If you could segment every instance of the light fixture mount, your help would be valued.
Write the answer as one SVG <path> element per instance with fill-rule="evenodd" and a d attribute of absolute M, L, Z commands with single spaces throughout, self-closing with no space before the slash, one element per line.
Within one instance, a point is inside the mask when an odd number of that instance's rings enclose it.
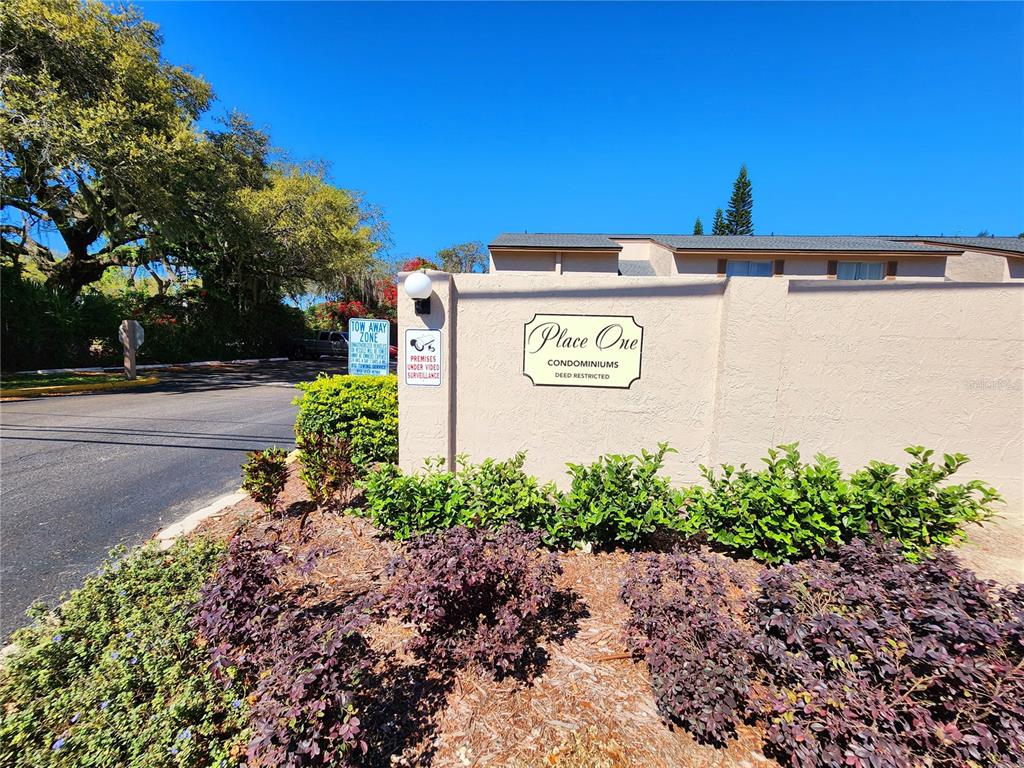
<path fill-rule="evenodd" d="M 417 315 L 425 315 L 431 313 L 430 298 L 433 291 L 430 276 L 424 271 L 418 271 L 408 274 L 403 283 L 403 288 L 408 296 L 414 300 L 414 310 Z"/>

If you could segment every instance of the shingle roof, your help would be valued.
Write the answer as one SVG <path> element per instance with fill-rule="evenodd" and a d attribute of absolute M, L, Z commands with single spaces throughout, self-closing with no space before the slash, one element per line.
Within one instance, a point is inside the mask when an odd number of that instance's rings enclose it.
<path fill-rule="evenodd" d="M 596 234 L 517 233 L 506 233 L 498 236 L 495 240 L 491 242 L 490 247 L 537 248 L 576 250 L 583 249 L 621 250 L 621 246 L 606 235 Z"/>
<path fill-rule="evenodd" d="M 636 260 L 626 260 L 620 258 L 618 262 L 618 269 L 621 276 L 651 277 L 657 276 L 652 264 L 648 261 Z"/>
<path fill-rule="evenodd" d="M 973 240 L 977 238 L 930 238 L 895 236 L 704 236 L 660 234 L 571 234 L 549 233 L 506 233 L 498 236 L 490 245 L 494 247 L 561 249 L 622 249 L 616 240 L 635 239 L 651 239 L 678 250 L 705 250 L 824 251 L 925 252 L 955 251 L 961 240 Z M 980 238 L 992 248 L 994 241 L 1010 241 L 1014 238 Z M 945 245 L 923 243 L 924 238 L 933 242 L 944 241 Z"/>
<path fill-rule="evenodd" d="M 962 237 L 889 235 L 867 236 L 768 236 L 762 235 L 740 236 L 704 236 L 661 234 L 577 234 L 555 233 L 507 233 L 499 235 L 489 247 L 583 250 L 622 250 L 618 240 L 639 239 L 650 239 L 677 250 L 773 251 L 902 252 L 928 252 L 957 251 L 973 247 L 1024 254 L 1024 238 L 1006 237 Z"/>
<path fill-rule="evenodd" d="M 945 243 L 958 246 L 983 248 L 1009 251 L 1017 253 L 1024 253 L 1024 238 L 1006 237 L 968 237 L 922 236 L 907 239 L 932 242 Z"/>
<path fill-rule="evenodd" d="M 650 235 L 651 238 L 672 248 L 682 250 L 731 250 L 800 251 L 866 251 L 931 252 L 956 249 L 875 236 L 705 236 L 683 235 Z"/>

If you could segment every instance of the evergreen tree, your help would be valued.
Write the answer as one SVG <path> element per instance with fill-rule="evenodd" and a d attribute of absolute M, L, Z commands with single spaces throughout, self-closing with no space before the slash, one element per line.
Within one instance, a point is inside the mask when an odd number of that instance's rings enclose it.
<path fill-rule="evenodd" d="M 734 184 L 732 195 L 729 203 L 726 221 L 726 233 L 732 235 L 752 235 L 754 231 L 752 221 L 752 212 L 753 200 L 751 186 L 744 163 L 741 168 Z"/>
<path fill-rule="evenodd" d="M 701 220 L 699 216 L 698 216 L 695 221 L 692 234 L 695 235 L 704 235 L 703 225 Z"/>
<path fill-rule="evenodd" d="M 728 234 L 726 222 L 723 216 L 723 212 L 721 208 L 718 208 L 715 213 L 712 232 L 713 235 L 723 235 Z"/>

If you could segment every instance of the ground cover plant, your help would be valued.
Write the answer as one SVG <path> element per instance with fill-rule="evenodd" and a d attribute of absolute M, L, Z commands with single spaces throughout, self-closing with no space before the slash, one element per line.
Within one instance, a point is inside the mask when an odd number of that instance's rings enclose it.
<path fill-rule="evenodd" d="M 269 449 L 247 452 L 247 460 L 242 466 L 242 489 L 248 493 L 253 500 L 259 503 L 268 514 L 274 513 L 279 498 L 287 480 L 287 453 L 282 449 L 274 447 Z"/>
<path fill-rule="evenodd" d="M 231 758 L 231 748 L 244 737 L 247 705 L 236 685 L 219 682 L 207 671 L 206 652 L 195 643 L 188 619 L 201 584 L 210 577 L 223 546 L 200 537 L 190 542 L 181 541 L 163 553 L 151 545 L 133 552 L 115 551 L 102 569 L 52 613 L 36 608 L 34 625 L 14 633 L 15 651 L 0 668 L 0 764 L 7 766 L 210 766 Z"/>
<path fill-rule="evenodd" d="M 463 664 L 474 662 L 499 675 L 520 671 L 531 662 L 542 628 L 542 614 L 551 606 L 555 593 L 552 580 L 561 572 L 554 554 L 540 550 L 540 533 L 527 532 L 512 524 L 493 531 L 456 527 L 438 534 L 428 534 L 412 540 L 391 566 L 392 581 L 387 607 L 403 620 L 415 625 L 419 634 L 408 642 L 408 649 L 443 663 Z"/>
<path fill-rule="evenodd" d="M 733 614 L 730 601 L 742 585 L 723 558 L 707 553 L 677 551 L 665 556 L 649 555 L 636 557 L 621 591 L 621 597 L 630 610 L 631 619 L 627 626 L 627 645 L 634 654 L 643 658 L 650 669 L 654 693 L 659 709 L 674 721 L 678 721 L 701 740 L 721 744 L 732 734 L 747 710 L 752 674 L 747 633 Z"/>
<path fill-rule="evenodd" d="M 660 711 L 702 739 L 718 742 L 747 718 L 766 727 L 767 751 L 794 768 L 941 765 L 1011 765 L 1024 753 L 1024 604 L 1021 587 L 1005 588 L 978 579 L 944 551 L 915 563 L 907 560 L 898 544 L 877 538 L 841 545 L 830 559 L 816 559 L 763 571 L 755 585 L 739 592 L 744 609 L 739 615 L 727 598 L 732 580 L 724 563 L 714 564 L 715 555 L 681 552 L 638 559 L 622 593 L 631 610 L 631 649 L 647 661 Z"/>
<path fill-rule="evenodd" d="M 194 626 L 209 647 L 212 672 L 227 685 L 241 685 L 248 691 L 251 704 L 250 737 L 245 751 L 250 766 L 281 766 L 346 765 L 367 749 L 353 701 L 361 676 L 370 668 L 369 654 L 360 631 L 369 621 L 370 602 L 358 600 L 346 605 L 307 606 L 278 584 L 278 572 L 287 559 L 277 543 L 254 542 L 235 535 L 225 559 L 212 581 L 203 588 Z"/>
<path fill-rule="evenodd" d="M 398 463 L 398 433 L 397 378 L 393 376 L 320 375 L 317 379 L 296 385 L 303 393 L 294 400 L 299 409 L 295 425 L 297 442 L 313 436 L 340 436 L 349 442 L 352 461 L 364 471 L 379 463 Z"/>
<path fill-rule="evenodd" d="M 460 456 L 455 472 L 445 469 L 442 460 L 428 460 L 424 473 L 406 474 L 393 465 L 383 465 L 369 473 L 360 484 L 366 495 L 364 513 L 380 528 L 401 541 L 420 534 L 443 531 L 456 526 L 498 528 L 509 522 L 516 522 L 520 527 L 551 532 L 555 531 L 555 487 L 550 484 L 542 485 L 533 477 L 524 472 L 525 453 L 521 452 L 506 461 L 486 460 L 481 465 L 473 465 Z M 548 536 L 549 543 L 556 541 L 554 536 Z"/>

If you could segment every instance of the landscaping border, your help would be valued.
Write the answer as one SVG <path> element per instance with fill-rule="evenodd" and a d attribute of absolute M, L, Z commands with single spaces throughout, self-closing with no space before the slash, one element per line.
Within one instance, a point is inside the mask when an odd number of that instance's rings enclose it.
<path fill-rule="evenodd" d="M 160 381 L 159 377 L 151 376 L 129 380 L 109 382 L 87 383 L 33 387 L 23 387 L 4 390 L 0 390 L 0 397 L 5 399 L 10 398 L 33 397 L 51 395 L 61 395 L 100 391 L 128 389 L 156 384 Z"/>

